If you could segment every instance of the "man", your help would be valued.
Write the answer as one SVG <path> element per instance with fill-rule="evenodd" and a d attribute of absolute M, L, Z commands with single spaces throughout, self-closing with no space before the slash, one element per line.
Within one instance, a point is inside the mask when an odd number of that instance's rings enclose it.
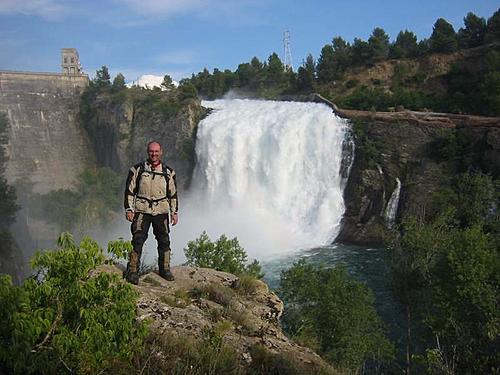
<path fill-rule="evenodd" d="M 124 205 L 127 220 L 131 222 L 132 241 L 133 249 L 129 255 L 129 260 L 125 274 L 126 279 L 131 283 L 137 285 L 139 280 L 138 272 L 143 245 L 147 238 L 150 225 L 152 224 L 154 234 L 158 244 L 158 254 L 159 276 L 171 282 L 174 278 L 170 270 L 170 259 L 171 255 L 169 235 L 169 214 L 171 224 L 176 225 L 178 221 L 178 207 L 176 177 L 174 170 L 161 162 L 162 148 L 159 142 L 153 141 L 147 144 L 148 159 L 132 167 L 129 171 L 126 183 Z"/>

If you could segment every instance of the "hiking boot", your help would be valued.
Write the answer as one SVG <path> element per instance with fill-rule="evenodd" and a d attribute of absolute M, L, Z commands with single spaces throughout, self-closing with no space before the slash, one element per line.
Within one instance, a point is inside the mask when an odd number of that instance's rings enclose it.
<path fill-rule="evenodd" d="M 173 281 L 175 280 L 173 275 L 170 270 L 160 270 L 159 273 L 160 277 L 168 281 Z"/>
<path fill-rule="evenodd" d="M 132 284 L 137 285 L 138 285 L 139 281 L 139 274 L 138 276 L 137 272 L 129 272 L 126 277 L 126 280 Z"/>

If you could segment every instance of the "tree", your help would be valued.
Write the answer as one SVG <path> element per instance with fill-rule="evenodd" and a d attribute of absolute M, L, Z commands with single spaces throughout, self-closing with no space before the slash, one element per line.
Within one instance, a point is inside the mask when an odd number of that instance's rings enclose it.
<path fill-rule="evenodd" d="M 126 88 L 125 82 L 125 78 L 123 74 L 119 73 L 118 73 L 114 79 L 113 82 L 112 87 L 114 91 L 120 91 Z"/>
<path fill-rule="evenodd" d="M 68 373 L 89 374 L 113 372 L 116 367 L 132 370 L 131 362 L 134 355 L 140 349 L 146 334 L 146 325 L 136 322 L 136 303 L 138 295 L 129 284 L 123 282 L 118 275 L 104 272 L 96 272 L 96 268 L 104 262 L 103 252 L 95 241 L 87 237 L 78 246 L 69 233 L 63 233 L 58 242 L 58 249 L 52 251 L 38 252 L 32 260 L 35 276 L 27 280 L 19 287 L 13 286 L 9 276 L 0 276 L 0 297 L 2 326 L 0 328 L 0 366 L 9 373 L 37 374 L 44 373 Z"/>
<path fill-rule="evenodd" d="M 297 83 L 297 87 L 300 91 L 311 92 L 314 90 L 315 72 L 316 68 L 315 63 L 313 56 L 309 54 L 301 67 L 299 67 L 298 72 Z"/>
<path fill-rule="evenodd" d="M 284 78 L 284 67 L 279 57 L 276 53 L 273 53 L 269 56 L 266 71 L 266 82 L 271 85 L 276 85 L 282 83 Z"/>
<path fill-rule="evenodd" d="M 96 75 L 92 82 L 98 88 L 110 87 L 111 85 L 110 79 L 110 75 L 107 67 L 102 65 L 101 69 L 96 71 Z"/>
<path fill-rule="evenodd" d="M 229 239 L 223 234 L 213 243 L 205 231 L 196 240 L 188 242 L 187 246 L 184 250 L 188 265 L 199 267 L 212 268 L 218 270 L 240 275 L 246 274 L 258 278 L 262 278 L 261 268 L 257 260 L 247 265 L 247 255 L 245 251 L 241 246 L 237 238 Z"/>
<path fill-rule="evenodd" d="M 352 63 L 356 65 L 367 65 L 373 62 L 373 51 L 368 42 L 362 40 L 358 38 L 355 38 L 351 49 L 352 55 Z"/>
<path fill-rule="evenodd" d="M 317 268 L 302 259 L 297 262 L 289 269 L 281 273 L 280 293 L 286 304 L 285 315 L 283 319 L 289 332 L 295 335 L 300 341 L 304 341 L 304 336 L 311 336 L 306 341 L 317 342 L 317 348 L 322 356 L 337 366 L 354 371 L 359 370 L 367 360 L 380 361 L 393 359 L 394 348 L 384 335 L 381 322 L 373 306 L 374 298 L 370 290 L 364 285 L 349 278 L 345 269 L 341 267 L 327 268 L 322 267 Z"/>
<path fill-rule="evenodd" d="M 184 100 L 197 99 L 198 97 L 198 93 L 196 87 L 188 80 L 184 79 L 180 81 L 177 92 L 178 92 L 179 100 L 184 101 Z"/>
<path fill-rule="evenodd" d="M 338 36 L 333 38 L 332 42 L 332 46 L 334 51 L 334 59 L 336 67 L 337 72 L 341 73 L 345 71 L 349 67 L 351 58 L 350 54 L 351 52 L 351 48 L 349 44 L 342 37 Z"/>
<path fill-rule="evenodd" d="M 488 43 L 500 42 L 500 8 L 488 19 L 487 26 L 487 33 L 485 38 Z"/>
<path fill-rule="evenodd" d="M 460 28 L 458 34 L 458 42 L 461 48 L 471 48 L 479 46 L 483 44 L 487 29 L 486 19 L 477 16 L 470 11 L 464 19 L 464 28 Z"/>
<path fill-rule="evenodd" d="M 318 60 L 317 67 L 317 75 L 319 83 L 327 83 L 335 80 L 336 76 L 335 53 L 332 45 L 328 44 L 322 48 L 320 56 Z"/>
<path fill-rule="evenodd" d="M 435 23 L 433 27 L 433 32 L 429 40 L 430 44 L 430 48 L 432 52 L 444 52 L 444 53 L 456 51 L 458 45 L 457 40 L 457 36 L 454 30 L 452 25 L 442 18 L 439 18 Z"/>
<path fill-rule="evenodd" d="M 377 27 L 373 31 L 369 39 L 368 40 L 368 44 L 372 51 L 374 61 L 375 60 L 382 60 L 387 58 L 389 53 L 389 37 L 385 31 L 381 28 Z"/>
<path fill-rule="evenodd" d="M 174 86 L 173 81 L 170 75 L 166 74 L 164 77 L 162 82 L 161 85 L 162 88 L 168 91 L 172 90 L 175 88 L 175 84 Z"/>
<path fill-rule="evenodd" d="M 400 31 L 396 39 L 395 43 L 391 46 L 390 51 L 390 57 L 395 59 L 399 58 L 412 57 L 416 56 L 418 47 L 417 43 L 417 39 L 416 35 L 412 32 L 407 30 L 403 31 Z"/>

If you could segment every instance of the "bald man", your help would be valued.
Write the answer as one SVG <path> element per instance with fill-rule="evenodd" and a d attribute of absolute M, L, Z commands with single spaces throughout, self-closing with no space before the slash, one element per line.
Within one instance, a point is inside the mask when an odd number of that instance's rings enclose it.
<path fill-rule="evenodd" d="M 178 204 L 175 171 L 161 161 L 163 151 L 160 143 L 155 140 L 147 144 L 148 159 L 133 166 L 129 171 L 126 183 L 124 204 L 126 219 L 131 222 L 132 241 L 133 249 L 130 253 L 126 271 L 124 277 L 131 283 L 137 285 L 139 280 L 138 273 L 143 246 L 148 236 L 149 226 L 153 225 L 153 233 L 157 241 L 159 274 L 163 278 L 170 281 L 174 280 L 170 267 L 170 261 L 171 255 L 169 233 L 169 221 L 174 226 L 178 221 Z"/>

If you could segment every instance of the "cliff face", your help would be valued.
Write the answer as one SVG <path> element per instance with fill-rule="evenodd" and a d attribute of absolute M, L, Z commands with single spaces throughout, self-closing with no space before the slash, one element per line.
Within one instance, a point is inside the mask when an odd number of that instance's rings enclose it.
<path fill-rule="evenodd" d="M 30 185 L 33 191 L 42 193 L 59 188 L 70 188 L 78 176 L 92 158 L 92 153 L 89 147 L 88 139 L 78 123 L 78 116 L 80 96 L 88 83 L 88 76 L 76 76 L 57 74 L 9 72 L 0 72 L 0 111 L 6 112 L 9 120 L 9 141 L 6 149 L 9 159 L 6 171 L 7 180 L 12 184 Z"/>
<path fill-rule="evenodd" d="M 467 163 L 495 176 L 500 175 L 500 118 L 488 118 L 484 117 L 404 111 L 400 112 L 374 112 L 338 110 L 339 114 L 353 121 L 356 148 L 354 161 L 344 193 L 346 209 L 337 241 L 361 244 L 382 244 L 388 225 L 386 218 L 388 202 L 397 185 L 396 178 L 401 181 L 400 199 L 396 215 L 396 223 L 408 215 L 423 215 L 435 191 L 448 185 L 462 167 L 457 159 L 441 160 L 435 157 L 436 140 L 454 136 L 464 137 L 469 144 L 468 148 Z"/>
<path fill-rule="evenodd" d="M 88 84 L 88 77 L 84 75 L 66 75 L 54 73 L 39 73 L 5 72 L 0 71 L 0 112 L 5 112 L 9 121 L 7 134 L 8 140 L 5 151 L 8 158 L 5 175 L 9 184 L 16 187 L 19 205 L 24 206 L 18 213 L 13 228 L 16 245 L 7 246 L 4 242 L 0 248 L 2 255 L 1 271 L 13 274 L 18 281 L 27 274 L 26 261 L 21 254 L 20 248 L 26 259 L 32 255 L 35 248 L 42 248 L 51 244 L 57 236 L 56 229 L 41 221 L 29 219 L 25 202 L 26 196 L 31 192 L 45 193 L 52 190 L 70 188 L 84 168 L 94 161 L 88 138 L 78 122 L 80 95 Z M 5 254 L 7 247 L 18 254 Z"/>
<path fill-rule="evenodd" d="M 194 163 L 194 139 L 196 126 L 200 120 L 206 113 L 199 100 L 192 99 L 184 101 L 177 112 L 170 116 L 165 116 L 159 111 L 149 111 L 129 100 L 114 104 L 107 96 L 98 96 L 92 104 L 92 116 L 87 121 L 83 121 L 83 125 L 86 129 L 91 140 L 98 166 L 109 167 L 125 176 L 127 169 L 146 158 L 146 146 L 149 141 L 156 140 L 162 144 L 164 151 L 164 160 L 177 172 L 178 184 L 181 189 L 188 185 Z"/>

